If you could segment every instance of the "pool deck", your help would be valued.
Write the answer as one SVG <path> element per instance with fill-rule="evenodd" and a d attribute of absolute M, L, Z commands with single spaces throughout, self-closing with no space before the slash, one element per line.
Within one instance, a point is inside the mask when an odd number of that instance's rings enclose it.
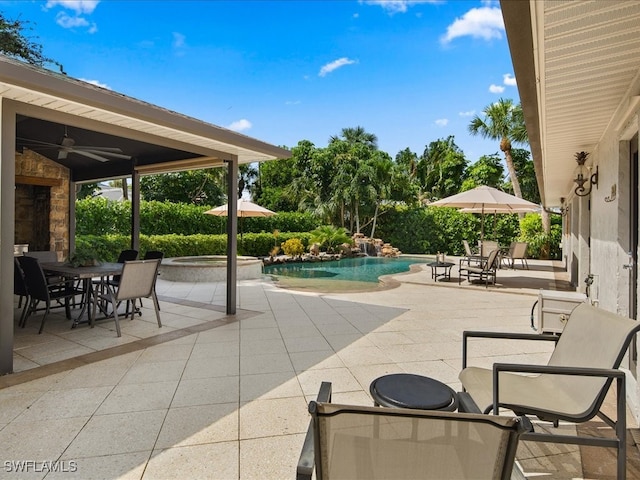
<path fill-rule="evenodd" d="M 42 335 L 37 334 L 38 319 L 31 319 L 26 329 L 15 329 L 15 373 L 0 377 L 0 443 L 5 461 L 64 461 L 63 466 L 77 469 L 77 473 L 13 472 L 5 464 L 0 467 L 0 478 L 245 479 L 292 479 L 308 421 L 307 402 L 315 397 L 321 381 L 332 381 L 335 402 L 372 405 L 368 389 L 371 380 L 388 373 L 409 372 L 432 376 L 459 390 L 458 374 L 461 367 L 461 335 L 465 328 L 530 332 L 530 311 L 539 289 L 569 289 L 566 274 L 558 262 L 530 261 L 531 270 L 499 270 L 497 286 L 458 284 L 456 273 L 450 281 L 433 281 L 429 267 L 422 265 L 410 273 L 395 275 L 386 288 L 367 292 L 341 293 L 302 292 L 278 288 L 269 279 L 239 282 L 237 315 L 224 314 L 225 284 L 157 281 L 163 327 L 159 330 L 149 301 L 144 301 L 143 316 L 122 322 L 123 337 L 117 339 L 112 322 L 72 329 L 62 315 L 51 315 Z M 613 478 L 614 454 L 606 449 L 522 442 L 517 457 L 527 478 L 577 479 L 582 478 Z M 472 348 L 472 363 L 485 366 L 497 361 L 545 363 L 550 353 L 549 346 L 536 342 L 518 342 L 517 346 L 502 342 Z M 627 458 L 628 478 L 640 478 L 640 455 L 631 436 Z M 583 427 L 598 434 L 602 422 L 594 421 Z M 629 431 L 634 436 L 638 432 L 633 416 L 629 416 Z M 574 429 L 572 425 L 561 425 L 559 431 Z"/>

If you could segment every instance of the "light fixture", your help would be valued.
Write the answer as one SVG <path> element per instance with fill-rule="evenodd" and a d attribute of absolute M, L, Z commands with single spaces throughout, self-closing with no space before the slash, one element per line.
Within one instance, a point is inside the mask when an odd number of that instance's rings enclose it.
<path fill-rule="evenodd" d="M 578 165 L 574 173 L 574 181 L 577 185 L 574 191 L 575 195 L 582 197 L 590 194 L 593 186 L 598 184 L 598 168 L 596 165 L 596 171 L 590 175 L 590 168 L 584 165 L 589 155 L 586 151 L 576 152 L 575 157 Z M 588 182 L 588 186 L 586 188 L 584 184 Z"/>
<path fill-rule="evenodd" d="M 566 199 L 564 197 L 560 197 L 561 206 L 560 209 L 560 213 L 562 216 L 566 216 L 568 214 L 569 206 L 564 204 Z"/>

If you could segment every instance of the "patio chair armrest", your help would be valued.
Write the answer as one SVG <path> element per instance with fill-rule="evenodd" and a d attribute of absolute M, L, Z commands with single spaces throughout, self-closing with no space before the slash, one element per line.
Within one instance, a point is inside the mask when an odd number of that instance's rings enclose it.
<path fill-rule="evenodd" d="M 309 423 L 309 424 L 297 466 L 296 475 L 296 480 L 311 480 L 315 465 L 314 438 L 314 434 L 313 419 Z M 322 382 L 316 401 L 326 403 L 331 402 L 332 388 L 332 384 L 329 382 Z"/>
<path fill-rule="evenodd" d="M 558 335 L 508 332 L 473 331 L 463 331 L 462 354 L 462 367 L 463 369 L 467 367 L 467 359 L 468 345 L 467 340 L 470 338 L 479 338 L 499 339 L 520 340 L 545 341 L 552 341 L 557 343 L 560 337 Z"/>
<path fill-rule="evenodd" d="M 546 365 L 524 364 L 494 363 L 493 368 L 494 380 L 496 375 L 500 372 L 529 373 L 539 373 L 563 375 L 603 377 L 608 378 L 625 378 L 625 373 L 619 369 L 612 369 L 589 367 L 558 366 Z"/>
<path fill-rule="evenodd" d="M 522 373 L 540 373 L 556 375 L 587 376 L 594 377 L 603 377 L 609 379 L 617 379 L 620 386 L 624 389 L 625 374 L 622 370 L 590 367 L 556 366 L 545 365 L 523 364 L 493 363 L 493 379 L 492 383 L 493 393 L 493 408 L 494 414 L 497 414 L 500 405 L 499 396 L 499 376 L 500 372 Z"/>

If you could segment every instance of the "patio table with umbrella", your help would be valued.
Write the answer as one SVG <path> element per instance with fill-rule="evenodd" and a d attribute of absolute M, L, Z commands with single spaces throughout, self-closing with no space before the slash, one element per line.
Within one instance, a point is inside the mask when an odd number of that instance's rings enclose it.
<path fill-rule="evenodd" d="M 457 208 L 467 212 L 476 212 L 481 214 L 481 242 L 484 241 L 484 217 L 485 213 L 522 213 L 536 211 L 540 208 L 537 204 L 488 186 L 480 186 L 473 189 L 450 196 L 431 203 L 430 206 L 437 206 Z"/>
<path fill-rule="evenodd" d="M 237 203 L 237 215 L 241 220 L 241 239 L 243 234 L 242 222 L 244 217 L 268 217 L 276 214 L 277 213 L 244 199 L 239 199 Z M 228 204 L 220 206 L 204 212 L 206 214 L 217 216 L 228 216 Z"/>

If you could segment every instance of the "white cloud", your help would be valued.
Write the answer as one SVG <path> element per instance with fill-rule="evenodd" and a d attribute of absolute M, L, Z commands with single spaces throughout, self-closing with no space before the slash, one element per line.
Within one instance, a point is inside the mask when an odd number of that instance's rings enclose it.
<path fill-rule="evenodd" d="M 356 63 L 356 61 L 352 60 L 347 57 L 343 57 L 338 59 L 324 65 L 320 70 L 318 76 L 323 77 L 335 70 L 344 66 L 349 65 Z"/>
<path fill-rule="evenodd" d="M 390 14 L 401 13 L 405 13 L 408 11 L 408 7 L 414 5 L 424 3 L 438 3 L 438 0 L 360 0 L 360 2 L 369 5 L 376 5 L 381 7 Z"/>
<path fill-rule="evenodd" d="M 463 112 L 459 112 L 459 116 L 464 117 L 469 117 L 474 115 L 475 114 L 475 110 L 471 110 L 469 111 Z"/>
<path fill-rule="evenodd" d="M 517 83 L 515 77 L 511 74 L 504 74 L 503 77 L 504 85 L 511 86 L 517 86 Z"/>
<path fill-rule="evenodd" d="M 252 124 L 249 120 L 245 119 L 241 119 L 233 122 L 229 125 L 226 127 L 230 130 L 236 131 L 239 132 L 247 130 L 251 128 Z"/>
<path fill-rule="evenodd" d="M 67 28 L 88 27 L 90 24 L 85 18 L 77 16 L 70 16 L 65 12 L 59 12 L 56 16 L 56 23 L 62 27 Z"/>
<path fill-rule="evenodd" d="M 447 119 L 437 119 L 435 122 L 435 124 L 442 127 L 446 126 L 449 122 L 449 120 Z"/>
<path fill-rule="evenodd" d="M 58 5 L 66 9 L 73 10 L 77 15 L 86 14 L 90 14 L 94 11 L 98 4 L 100 0 L 48 0 L 45 6 L 46 9 L 49 9 L 57 5 Z"/>
<path fill-rule="evenodd" d="M 89 15 L 94 11 L 100 0 L 48 0 L 44 8 L 48 9 L 59 6 L 65 9 L 56 13 L 56 23 L 63 28 L 87 28 L 87 32 L 92 34 L 98 31 L 96 23 L 90 22 L 82 15 L 84 14 Z M 68 10 L 70 10 L 74 13 L 69 14 Z"/>
<path fill-rule="evenodd" d="M 172 44 L 173 48 L 181 48 L 186 46 L 186 36 L 178 32 L 173 32 L 172 35 L 173 36 L 173 40 Z"/>
<path fill-rule="evenodd" d="M 489 88 L 489 92 L 494 93 L 503 93 L 505 89 L 505 87 L 500 85 L 491 84 Z"/>
<path fill-rule="evenodd" d="M 79 80 L 98 86 L 103 88 L 111 90 L 111 86 L 110 88 L 107 84 L 102 83 L 97 80 L 90 80 L 82 78 L 79 78 Z"/>
<path fill-rule="evenodd" d="M 301 101 L 299 100 L 295 100 L 297 101 L 287 101 L 286 100 L 285 105 L 297 105 L 301 104 Z"/>
<path fill-rule="evenodd" d="M 445 44 L 450 42 L 454 39 L 459 37 L 468 36 L 475 38 L 480 38 L 485 40 L 498 39 L 502 38 L 502 33 L 504 29 L 503 19 L 500 8 L 484 6 L 486 7 L 474 8 L 465 13 L 461 18 L 457 18 L 447 29 L 447 33 L 441 38 L 441 42 Z"/>

